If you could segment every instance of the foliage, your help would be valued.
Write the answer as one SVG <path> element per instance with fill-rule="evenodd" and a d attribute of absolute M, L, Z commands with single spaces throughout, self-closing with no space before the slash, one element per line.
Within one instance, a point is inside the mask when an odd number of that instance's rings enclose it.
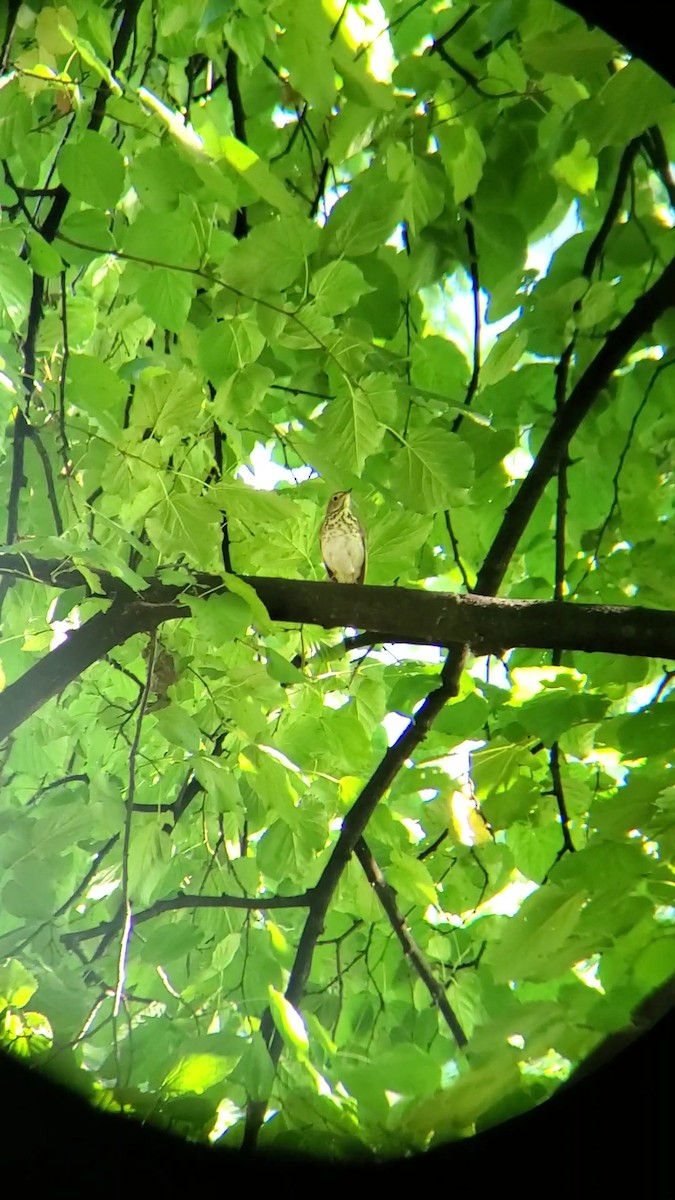
<path fill-rule="evenodd" d="M 369 540 L 368 584 L 386 585 L 392 613 L 404 588 L 668 609 L 672 591 L 675 433 L 669 261 L 674 190 L 667 147 L 674 133 L 672 89 L 607 35 L 551 2 L 317 4 L 316 0 L 129 0 L 117 7 L 27 0 L 11 28 L 1 82 L 0 348 L 5 418 L 2 488 L 8 499 L 2 582 L 2 662 L 10 717 L 22 686 L 27 718 L 4 743 L 0 855 L 0 998 L 4 1040 L 110 1108 L 122 1107 L 198 1138 L 300 1147 L 325 1154 L 397 1153 L 475 1131 L 541 1100 L 672 973 L 675 690 L 661 659 L 514 647 L 504 660 L 434 647 L 434 628 L 410 628 L 410 646 L 379 647 L 330 627 L 331 584 L 323 583 L 314 622 L 300 627 L 282 580 L 322 580 L 317 529 L 330 492 L 349 487 Z M 269 491 L 250 486 L 258 446 L 270 454 Z M 267 611 L 254 587 L 259 576 L 279 578 Z"/>

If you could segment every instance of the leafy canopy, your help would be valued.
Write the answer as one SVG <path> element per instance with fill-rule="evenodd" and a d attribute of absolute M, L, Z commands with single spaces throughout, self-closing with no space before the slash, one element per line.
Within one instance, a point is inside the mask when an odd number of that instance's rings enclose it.
<path fill-rule="evenodd" d="M 436 647 L 434 629 L 411 623 L 410 645 L 379 648 L 337 629 L 330 583 L 307 594 L 313 620 L 301 619 L 285 580 L 322 580 L 316 532 L 330 492 L 350 488 L 369 540 L 368 584 L 390 588 L 377 603 L 393 614 L 411 589 L 668 609 L 675 575 L 672 368 L 671 257 L 673 90 L 605 34 L 554 3 L 319 3 L 315 0 L 128 0 L 118 7 L 26 1 L 9 29 L 0 94 L 0 353 L 6 534 L 1 571 L 3 719 L 18 725 L 3 744 L 0 813 L 0 1002 L 4 1042 L 87 1089 L 95 1103 L 149 1116 L 194 1137 L 290 1145 L 329 1154 L 392 1153 L 477 1130 L 539 1101 L 673 973 L 674 675 L 659 658 L 515 647 L 505 661 Z"/>

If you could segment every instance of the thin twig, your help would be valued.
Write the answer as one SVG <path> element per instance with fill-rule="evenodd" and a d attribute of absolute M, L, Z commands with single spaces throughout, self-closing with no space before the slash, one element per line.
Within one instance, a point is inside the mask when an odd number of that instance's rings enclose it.
<path fill-rule="evenodd" d="M 469 255 L 469 264 L 472 290 L 473 322 L 472 373 L 463 403 L 465 408 L 470 407 L 479 385 L 481 361 L 481 329 L 480 306 L 480 280 L 477 249 L 474 226 L 471 218 L 467 217 L 465 224 L 465 230 Z M 452 431 L 456 433 L 459 429 L 463 420 L 463 415 L 460 411 L 452 425 Z M 468 198 L 465 206 L 468 212 L 472 212 L 472 198 Z"/>
<path fill-rule="evenodd" d="M 575 847 L 571 837 L 570 828 L 570 820 L 567 808 L 562 781 L 560 762 L 560 753 L 558 744 L 554 743 L 550 750 L 549 763 L 553 790 L 559 813 L 563 839 L 563 844 L 556 857 L 556 863 L 566 852 L 575 852 Z"/>
<path fill-rule="evenodd" d="M 451 543 L 456 564 L 462 578 L 466 590 L 470 591 L 471 587 L 466 569 L 461 558 L 457 539 L 453 527 L 449 510 L 445 510 L 444 517 L 446 526 Z"/>
<path fill-rule="evenodd" d="M 69 345 L 66 282 L 65 270 L 60 277 L 61 299 L 61 318 L 63 342 L 63 352 L 59 382 L 59 427 L 61 438 L 61 453 L 65 471 L 69 474 L 70 449 L 66 426 L 66 378 L 69 356 Z"/>
<path fill-rule="evenodd" d="M 407 959 L 426 987 L 434 1003 L 440 1011 L 459 1047 L 465 1046 L 468 1040 L 457 1017 L 448 1000 L 442 984 L 436 977 L 421 950 L 413 937 L 406 920 L 399 910 L 396 902 L 394 889 L 388 884 L 365 839 L 361 837 L 356 844 L 354 852 L 364 871 L 366 877 L 376 893 Z"/>
<path fill-rule="evenodd" d="M 238 76 L 238 58 L 232 49 L 228 49 L 225 65 L 226 69 L 225 74 L 227 90 L 232 110 L 235 136 L 242 144 L 247 145 L 246 116 L 240 90 Z M 233 232 L 234 236 L 238 241 L 244 239 L 248 233 L 248 218 L 246 209 L 243 207 L 237 210 Z"/>
<path fill-rule="evenodd" d="M 120 946 L 113 1012 L 113 1017 L 117 1017 L 121 1006 L 126 975 L 126 963 L 132 928 L 132 910 L 129 889 L 129 858 L 131 839 L 131 829 L 134 807 L 136 787 L 136 764 L 143 722 L 150 694 L 157 642 L 155 630 L 153 631 L 148 652 L 146 680 L 141 700 L 129 757 L 129 777 L 123 835 L 121 867 L 121 909 L 124 915 L 124 922 Z"/>

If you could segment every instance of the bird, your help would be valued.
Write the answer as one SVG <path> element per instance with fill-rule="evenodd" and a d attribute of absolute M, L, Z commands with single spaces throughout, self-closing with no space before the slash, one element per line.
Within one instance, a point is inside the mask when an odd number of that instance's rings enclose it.
<path fill-rule="evenodd" d="M 366 544 L 364 530 L 351 508 L 351 491 L 340 491 L 330 497 L 320 531 L 320 546 L 325 567 L 330 580 L 340 583 L 363 583 L 366 569 Z"/>

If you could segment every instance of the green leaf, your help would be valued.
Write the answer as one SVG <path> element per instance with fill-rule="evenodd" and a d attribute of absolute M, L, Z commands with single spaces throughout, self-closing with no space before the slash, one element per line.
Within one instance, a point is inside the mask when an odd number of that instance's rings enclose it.
<path fill-rule="evenodd" d="M 233 594 L 233 595 L 214 595 L 206 599 L 185 596 L 185 603 L 189 606 L 200 634 L 213 647 L 225 646 L 228 642 L 238 637 L 244 636 L 252 619 L 251 608 L 246 599 Z"/>
<path fill-rule="evenodd" d="M 19 330 L 26 320 L 29 308 L 32 286 L 31 272 L 27 264 L 2 248 L 0 252 L 0 317 L 11 330 Z"/>
<path fill-rule="evenodd" d="M 79 265 L 86 265 L 99 256 L 107 254 L 113 247 L 113 240 L 109 227 L 109 223 L 104 213 L 90 210 L 72 213 L 68 212 L 56 235 L 56 239 L 59 243 L 59 252 L 67 262 Z"/>
<path fill-rule="evenodd" d="M 222 266 L 220 273 L 226 284 L 249 295 L 254 294 L 258 295 L 268 289 L 278 292 L 287 289 L 306 269 L 308 257 L 315 248 L 319 238 L 319 232 L 314 222 L 294 216 L 283 216 L 255 227 L 246 239 L 233 247 Z"/>
<path fill-rule="evenodd" d="M 367 181 L 362 175 L 358 177 L 332 209 L 322 237 L 322 247 L 324 255 L 335 258 L 341 255 L 360 256 L 371 252 L 387 241 L 394 231 L 402 216 L 402 195 L 398 185 L 389 180 L 381 168 L 372 168 L 368 173 Z"/>
<path fill-rule="evenodd" d="M 327 15 L 320 6 L 316 6 L 309 0 L 296 0 L 290 5 L 287 0 L 280 7 L 279 18 L 286 27 L 283 43 L 283 56 L 293 87 L 320 111 L 328 112 L 334 100 L 337 83 L 331 55 L 331 27 Z"/>
<path fill-rule="evenodd" d="M 109 437 L 116 441 L 121 430 L 126 389 L 124 383 L 109 366 L 90 355 L 73 353 L 69 355 L 67 367 L 67 395 L 69 403 L 85 414 Z"/>
<path fill-rule="evenodd" d="M 192 715 L 175 703 L 157 713 L 156 718 L 159 730 L 169 743 L 176 745 L 180 745 L 193 752 L 198 751 L 202 737 L 199 726 Z"/>
<path fill-rule="evenodd" d="M 2 900 L 3 908 L 14 917 L 25 919 L 46 919 L 54 908 L 54 888 L 52 880 L 45 873 L 39 861 L 29 858 L 25 858 L 16 865 L 12 874 L 2 889 Z"/>
<path fill-rule="evenodd" d="M 85 130 L 77 142 L 67 142 L 59 157 L 58 167 L 61 180 L 72 196 L 95 208 L 106 209 L 114 207 L 122 193 L 125 173 L 124 161 L 120 151 L 99 133 Z"/>
<path fill-rule="evenodd" d="M 58 9 L 59 31 L 60 36 L 73 47 L 88 66 L 92 67 L 114 95 L 122 95 L 122 89 L 112 74 L 108 66 L 103 62 L 90 42 L 86 39 L 71 32 L 67 22 L 72 18 L 70 13 L 64 8 Z"/>
<path fill-rule="evenodd" d="M 339 394 L 328 404 L 319 424 L 325 444 L 331 447 L 331 455 L 341 463 L 345 471 L 358 475 L 362 472 L 366 459 L 377 450 L 384 436 L 384 428 L 377 419 L 372 399 L 363 387 L 355 387 Z"/>
<path fill-rule="evenodd" d="M 186 323 L 195 292 L 196 281 L 192 276 L 156 267 L 152 272 L 145 275 L 137 291 L 137 297 L 145 312 L 159 325 L 173 332 L 179 333 Z"/>
<path fill-rule="evenodd" d="M 589 139 L 591 151 L 596 154 L 607 145 L 625 145 L 651 125 L 659 122 L 672 107 L 673 99 L 673 88 L 669 84 L 638 58 L 634 58 L 611 76 L 600 90 L 583 107 L 580 114 L 579 129 Z"/>
<path fill-rule="evenodd" d="M 174 212 L 178 207 L 181 194 L 196 192 L 199 186 L 198 177 L 190 166 L 174 147 L 166 145 L 152 147 L 135 156 L 129 167 L 131 182 L 143 205 L 154 212 Z"/>
<path fill-rule="evenodd" d="M 515 1061 L 502 1050 L 500 1054 L 495 1054 L 488 1065 L 475 1066 L 449 1088 L 432 1094 L 412 1107 L 404 1122 L 405 1133 L 415 1135 L 421 1145 L 426 1144 L 433 1133 L 440 1139 L 458 1136 L 471 1130 L 478 1118 L 495 1104 L 499 1098 L 517 1086 L 519 1079 L 519 1072 Z"/>
<path fill-rule="evenodd" d="M 59 275 L 64 269 L 63 261 L 57 251 L 36 232 L 32 231 L 28 234 L 27 239 L 30 251 L 30 263 L 34 270 L 39 274 L 45 277 Z"/>
<path fill-rule="evenodd" d="M 579 139 L 570 153 L 560 157 L 554 165 L 554 172 L 557 177 L 567 183 L 572 190 L 584 194 L 592 192 L 596 185 L 598 174 L 598 161 L 590 152 L 590 147 L 588 141 L 584 139 Z"/>
<path fill-rule="evenodd" d="M 176 490 L 166 496 L 153 510 L 152 515 L 147 518 L 146 528 L 153 545 L 165 555 L 171 558 L 177 547 L 192 562 L 205 571 L 212 568 L 218 555 L 220 541 L 219 534 L 219 512 L 210 501 L 203 497 L 189 495 Z"/>
<path fill-rule="evenodd" d="M 316 271 L 310 282 L 310 291 L 316 298 L 317 305 L 320 311 L 332 315 L 346 311 L 354 307 L 362 295 L 375 291 L 365 280 L 361 271 L 353 264 L 348 262 L 334 261 Z"/>
<path fill-rule="evenodd" d="M 387 880 L 401 895 L 404 901 L 425 906 L 438 904 L 437 890 L 429 871 L 424 863 L 408 856 L 394 851 L 391 857 L 391 864 L 387 870 Z"/>
<path fill-rule="evenodd" d="M 230 763 L 220 758 L 207 757 L 203 755 L 195 758 L 194 763 L 195 774 L 209 796 L 213 797 L 220 813 L 231 812 L 239 813 L 242 809 L 242 799 L 238 781 Z"/>
<path fill-rule="evenodd" d="M 182 1058 L 163 1079 L 162 1086 L 167 1092 L 175 1094 L 192 1093 L 201 1094 L 227 1078 L 237 1061 L 237 1057 L 203 1053 L 189 1055 Z"/>
<path fill-rule="evenodd" d="M 405 447 L 396 454 L 393 464 L 394 478 L 398 493 L 409 508 L 422 513 L 435 512 L 451 506 L 470 487 L 472 480 L 472 465 L 470 448 L 458 435 L 429 427 L 410 431 L 405 440 Z"/>
<path fill-rule="evenodd" d="M 158 266 L 186 267 L 195 270 L 200 266 L 200 252 L 196 230 L 190 217 L 186 212 L 158 213 L 141 210 L 126 231 L 122 243 L 124 252 L 151 266 L 153 270 Z"/>
<path fill-rule="evenodd" d="M 309 1040 L 303 1019 L 295 1007 L 289 1003 L 283 993 L 278 991 L 270 984 L 268 991 L 271 1012 L 276 1026 L 288 1046 L 301 1058 L 305 1057 L 309 1048 Z"/>
<path fill-rule="evenodd" d="M 232 136 L 225 136 L 221 142 L 222 157 L 242 178 L 251 189 L 261 198 L 282 214 L 297 221 L 300 217 L 297 203 L 285 186 L 269 169 L 263 161 L 249 146 Z"/>
<path fill-rule="evenodd" d="M 527 348 L 528 334 L 516 328 L 501 334 L 489 354 L 481 369 L 481 386 L 486 387 L 496 384 L 508 375 L 518 364 L 522 358 Z"/>
<path fill-rule="evenodd" d="M 472 125 L 462 126 L 459 122 L 439 128 L 437 135 L 445 168 L 453 187 L 455 204 L 462 204 L 467 198 L 475 193 L 482 176 L 486 153 L 478 131 Z"/>
<path fill-rule="evenodd" d="M 17 959 L 10 959 L 0 966 L 0 1008 L 4 1009 L 8 1007 L 17 1008 L 24 1008 L 37 989 L 38 983 L 34 976 Z"/>
<path fill-rule="evenodd" d="M 516 822 L 508 829 L 508 845 L 513 854 L 514 865 L 525 878 L 541 883 L 555 862 L 557 856 L 563 845 L 563 833 L 558 823 L 534 827 Z"/>
<path fill-rule="evenodd" d="M 226 572 L 223 576 L 226 588 L 236 596 L 244 600 L 250 610 L 252 618 L 262 634 L 271 632 L 272 628 L 268 611 L 252 585 L 239 577 Z"/>
<path fill-rule="evenodd" d="M 202 331 L 199 343 L 199 352 L 200 362 L 212 383 L 217 386 L 250 363 L 254 362 L 260 355 L 265 345 L 265 339 L 253 321 L 246 318 L 235 318 L 231 320 L 220 321 Z"/>
<path fill-rule="evenodd" d="M 672 747 L 675 736 L 675 702 L 671 701 L 640 712 L 617 718 L 607 723 L 605 730 L 610 744 L 615 744 L 624 756 L 629 759 L 636 759 L 666 752 Z"/>
<path fill-rule="evenodd" d="M 569 941 L 578 924 L 587 896 L 586 891 L 577 890 L 571 893 L 550 883 L 526 899 L 517 915 L 509 920 L 499 942 L 490 945 L 486 952 L 495 980 L 501 982 L 517 979 L 547 979 L 548 964 Z M 578 952 L 572 942 L 569 954 L 569 966 L 573 963 Z"/>

